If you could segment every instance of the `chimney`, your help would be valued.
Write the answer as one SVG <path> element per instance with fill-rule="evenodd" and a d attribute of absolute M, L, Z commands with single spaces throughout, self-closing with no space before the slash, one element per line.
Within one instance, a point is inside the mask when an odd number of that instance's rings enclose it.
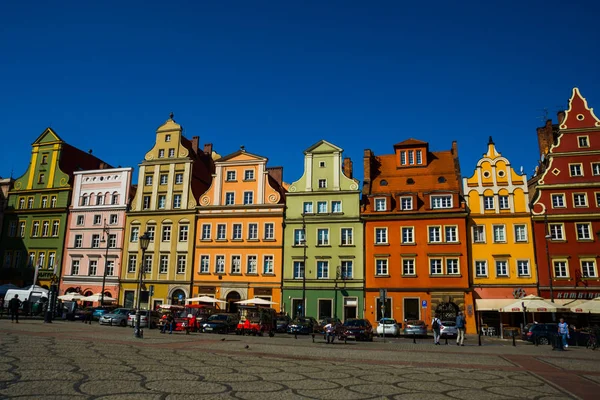
<path fill-rule="evenodd" d="M 283 167 L 281 166 L 278 166 L 274 167 L 267 167 L 266 169 L 269 175 L 277 182 L 279 186 L 282 186 L 283 178 Z"/>
<path fill-rule="evenodd" d="M 213 148 L 213 144 L 211 143 L 206 143 L 208 144 L 204 144 L 204 154 L 211 156 L 212 154 Z"/>
<path fill-rule="evenodd" d="M 198 154 L 199 140 L 199 136 L 193 136 L 191 141 L 192 147 L 193 150 L 196 155 Z"/>
<path fill-rule="evenodd" d="M 343 172 L 345 176 L 351 179 L 353 178 L 353 164 L 350 158 L 351 157 L 345 157 L 343 161 Z"/>
<path fill-rule="evenodd" d="M 565 111 L 561 111 L 563 110 L 557 112 L 558 125 L 562 124 L 566 116 L 566 115 Z"/>
<path fill-rule="evenodd" d="M 457 159 L 458 158 L 458 154 L 457 141 L 453 141 L 451 151 L 454 158 L 455 159 Z M 491 140 L 491 137 L 490 138 Z"/>
<path fill-rule="evenodd" d="M 544 127 L 537 128 L 538 146 L 539 146 L 540 158 L 545 157 L 549 151 L 550 148 L 553 143 L 553 131 L 552 120 L 548 119 Z M 560 116 L 559 112 L 559 121 L 561 121 Z M 563 117 L 564 119 L 564 112 Z"/>
<path fill-rule="evenodd" d="M 369 149 L 364 149 L 363 165 L 364 169 L 363 190 L 363 194 L 370 194 L 371 190 L 371 166 L 373 155 L 372 151 Z"/>

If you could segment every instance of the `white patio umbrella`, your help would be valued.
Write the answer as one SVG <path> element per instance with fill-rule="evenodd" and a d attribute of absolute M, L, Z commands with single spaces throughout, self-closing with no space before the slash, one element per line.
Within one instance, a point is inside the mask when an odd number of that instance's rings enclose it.
<path fill-rule="evenodd" d="M 260 305 L 271 305 L 278 304 L 278 303 L 263 299 L 254 297 L 256 298 L 253 298 L 236 302 L 236 304 L 245 305 L 249 304 Z"/>
<path fill-rule="evenodd" d="M 186 303 L 197 302 L 216 303 L 227 303 L 226 301 L 220 300 L 212 297 L 206 296 L 201 296 L 199 297 L 195 297 L 186 299 Z"/>
<path fill-rule="evenodd" d="M 90 296 L 85 297 L 81 298 L 82 301 L 95 302 L 100 302 L 102 298 L 102 294 L 101 293 L 97 293 Z M 106 295 L 104 295 L 103 301 L 106 302 L 114 302 L 118 300 L 116 299 Z"/>
<path fill-rule="evenodd" d="M 600 297 L 596 297 L 595 299 L 590 300 L 578 305 L 574 306 L 570 308 L 571 311 L 577 313 L 585 313 L 600 314 Z"/>
<path fill-rule="evenodd" d="M 64 295 L 58 296 L 58 300 L 59 299 L 63 301 L 78 301 L 84 298 L 85 296 L 75 292 L 71 292 Z"/>
<path fill-rule="evenodd" d="M 569 309 L 561 306 L 534 295 L 528 295 L 509 304 L 505 306 L 498 311 L 503 312 L 550 312 L 565 311 Z M 524 305 L 525 311 L 523 308 Z"/>

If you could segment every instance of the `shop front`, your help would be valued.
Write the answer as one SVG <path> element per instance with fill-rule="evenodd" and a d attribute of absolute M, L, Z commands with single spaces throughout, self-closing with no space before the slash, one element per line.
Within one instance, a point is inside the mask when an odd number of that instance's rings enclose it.
<path fill-rule="evenodd" d="M 573 288 L 567 289 L 559 288 L 550 293 L 550 290 L 540 290 L 540 296 L 549 301 L 553 298 L 554 302 L 564 307 L 570 311 L 557 313 L 552 321 L 548 320 L 542 322 L 552 322 L 557 320 L 562 317 L 570 324 L 579 328 L 596 325 L 600 326 L 600 314 L 577 312 L 578 305 L 600 297 L 600 288 Z"/>
<path fill-rule="evenodd" d="M 361 290 L 339 289 L 332 289 L 314 290 L 305 291 L 306 311 L 305 316 L 313 317 L 319 321 L 325 318 L 329 318 L 336 317 L 343 321 L 352 318 L 362 318 L 363 314 L 363 294 Z M 302 290 L 289 289 L 284 291 L 283 298 L 284 296 L 283 306 L 284 310 L 290 317 L 294 318 L 302 314 L 302 301 L 303 295 Z"/>
<path fill-rule="evenodd" d="M 473 295 L 475 299 L 475 307 L 477 315 L 479 327 L 482 334 L 494 336 L 503 334 L 503 328 L 507 327 L 518 328 L 520 331 L 527 323 L 531 322 L 532 316 L 521 313 L 501 313 L 500 309 L 528 295 L 537 295 L 537 287 L 512 287 L 477 287 L 473 289 Z"/>

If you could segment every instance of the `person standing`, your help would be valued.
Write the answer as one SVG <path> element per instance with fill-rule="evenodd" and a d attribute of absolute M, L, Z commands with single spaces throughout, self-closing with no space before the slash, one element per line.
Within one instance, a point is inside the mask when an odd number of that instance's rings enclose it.
<path fill-rule="evenodd" d="M 442 328 L 442 324 L 439 318 L 439 314 L 436 314 L 433 319 L 432 322 L 432 328 L 434 336 L 434 344 L 436 345 L 440 345 L 439 341 L 440 337 L 440 331 Z"/>
<path fill-rule="evenodd" d="M 560 321 L 558 325 L 558 334 L 561 336 L 563 348 L 568 348 L 567 338 L 570 338 L 569 332 L 569 328 L 568 324 L 564 321 L 564 318 L 560 318 Z"/>
<path fill-rule="evenodd" d="M 17 324 L 18 322 L 19 324 L 19 318 L 18 320 L 19 314 L 19 310 L 22 304 L 18 297 L 18 294 L 15 294 L 14 298 L 9 301 L 9 310 L 11 314 L 11 322 L 14 322 L 15 319 Z"/>
<path fill-rule="evenodd" d="M 456 318 L 457 338 L 457 343 L 456 341 L 457 346 L 464 346 L 464 340 L 466 327 L 466 323 L 465 318 L 462 312 L 460 311 L 459 310 L 458 315 Z"/>

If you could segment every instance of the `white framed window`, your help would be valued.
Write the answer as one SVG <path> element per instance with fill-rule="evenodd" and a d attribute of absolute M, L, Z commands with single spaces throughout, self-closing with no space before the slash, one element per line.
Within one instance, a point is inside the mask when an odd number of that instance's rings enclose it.
<path fill-rule="evenodd" d="M 43 221 L 42 226 L 42 237 L 46 237 L 48 236 L 50 224 L 49 221 Z"/>
<path fill-rule="evenodd" d="M 441 227 L 439 226 L 429 226 L 428 229 L 428 235 L 429 243 L 441 243 L 442 241 L 441 231 Z"/>
<path fill-rule="evenodd" d="M 159 273 L 161 274 L 165 274 L 168 272 L 169 260 L 169 256 L 167 255 L 160 255 L 159 264 Z"/>
<path fill-rule="evenodd" d="M 385 198 L 376 198 L 375 201 L 375 211 L 386 211 L 387 209 L 387 199 Z"/>
<path fill-rule="evenodd" d="M 28 200 L 28 209 L 32 209 L 33 207 L 34 201 L 33 197 L 29 197 Z"/>
<path fill-rule="evenodd" d="M 552 207 L 555 208 L 564 208 L 565 206 L 565 198 L 564 194 L 552 194 L 551 197 L 552 203 Z"/>
<path fill-rule="evenodd" d="M 42 199 L 41 206 L 42 208 L 46 208 L 48 203 L 48 198 L 47 196 L 43 196 Z"/>
<path fill-rule="evenodd" d="M 401 210 L 404 211 L 413 210 L 413 198 L 411 197 L 402 197 L 400 198 L 400 202 Z"/>
<path fill-rule="evenodd" d="M 153 182 L 153 176 L 151 175 L 146 175 L 145 178 L 145 185 L 147 186 L 151 186 Z"/>
<path fill-rule="evenodd" d="M 161 174 L 160 177 L 160 185 L 167 185 L 168 183 L 168 175 L 166 174 Z"/>
<path fill-rule="evenodd" d="M 147 225 L 146 228 L 146 234 L 147 232 L 149 239 L 150 237 L 150 242 L 154 242 L 155 236 L 155 226 L 151 225 Z"/>
<path fill-rule="evenodd" d="M 596 278 L 598 277 L 595 260 L 581 260 L 581 269 L 582 277 L 587 278 Z"/>
<path fill-rule="evenodd" d="M 495 208 L 494 201 L 494 197 L 492 196 L 484 196 L 484 209 L 487 210 L 494 210 Z"/>
<path fill-rule="evenodd" d="M 130 238 L 130 242 L 136 242 L 138 241 L 139 233 L 139 229 L 141 229 L 137 226 L 133 226 L 131 227 Z"/>
<path fill-rule="evenodd" d="M 594 176 L 599 176 L 600 174 L 600 163 L 593 163 L 591 164 L 592 174 Z"/>
<path fill-rule="evenodd" d="M 40 225 L 39 221 L 35 221 L 33 222 L 32 231 L 32 237 L 38 237 L 39 233 L 39 229 Z"/>
<path fill-rule="evenodd" d="M 496 275 L 498 276 L 507 277 L 508 275 L 508 261 L 504 260 L 497 260 L 495 261 L 496 267 Z"/>
<path fill-rule="evenodd" d="M 452 208 L 452 196 L 450 195 L 444 195 L 440 196 L 431 196 L 431 208 L 436 209 L 443 209 Z"/>
<path fill-rule="evenodd" d="M 53 221 L 52 226 L 52 234 L 51 232 L 52 237 L 57 237 L 59 233 L 59 221 Z"/>
<path fill-rule="evenodd" d="M 234 205 L 235 203 L 235 192 L 226 192 L 225 197 L 225 205 Z"/>
<path fill-rule="evenodd" d="M 506 234 L 505 225 L 493 225 L 493 239 L 494 243 L 502 243 L 506 242 Z"/>
<path fill-rule="evenodd" d="M 180 194 L 175 194 L 173 198 L 173 207 L 174 209 L 178 209 L 181 208 L 182 195 Z"/>
<path fill-rule="evenodd" d="M 573 202 L 575 207 L 587 207 L 587 195 L 584 193 L 576 193 L 574 194 L 573 195 Z"/>
<path fill-rule="evenodd" d="M 450 243 L 454 243 L 458 242 L 458 227 L 456 226 L 444 226 L 445 234 L 445 241 Z"/>
<path fill-rule="evenodd" d="M 589 141 L 588 136 L 578 136 L 578 147 L 582 148 L 586 148 L 589 147 Z"/>
<path fill-rule="evenodd" d="M 226 181 L 230 182 L 235 181 L 236 181 L 236 172 L 235 170 L 231 170 L 226 172 Z"/>
<path fill-rule="evenodd" d="M 499 198 L 499 207 L 501 210 L 505 210 L 510 209 L 509 198 L 509 196 L 505 195 L 500 195 Z"/>
<path fill-rule="evenodd" d="M 329 277 L 329 265 L 328 261 L 324 261 L 320 260 L 321 261 L 317 261 L 317 279 L 328 279 Z"/>
<path fill-rule="evenodd" d="M 244 179 L 245 181 L 249 181 L 254 180 L 254 170 L 249 169 L 244 171 Z"/>
<path fill-rule="evenodd" d="M 569 277 L 568 270 L 568 266 L 566 261 L 564 260 L 555 260 L 553 261 L 554 271 L 554 276 L 557 278 L 565 278 Z"/>
<path fill-rule="evenodd" d="M 162 232 L 161 239 L 163 242 L 167 242 L 171 240 L 171 226 L 169 225 L 164 225 L 162 228 Z"/>
<path fill-rule="evenodd" d="M 318 201 L 317 204 L 317 213 L 327 213 L 327 202 L 325 201 Z"/>
<path fill-rule="evenodd" d="M 414 165 L 414 150 L 409 150 L 408 153 L 408 164 L 410 165 Z"/>
<path fill-rule="evenodd" d="M 411 258 L 403 258 L 402 261 L 402 271 L 403 275 L 413 276 L 416 274 L 415 265 L 415 259 Z"/>
<path fill-rule="evenodd" d="M 319 167 L 321 168 L 325 168 L 326 166 L 326 162 L 324 161 L 319 161 Z"/>
<path fill-rule="evenodd" d="M 472 227 L 473 237 L 473 243 L 485 243 L 485 226 L 481 225 L 476 225 Z"/>
<path fill-rule="evenodd" d="M 320 228 L 318 229 L 317 230 L 317 246 L 324 246 L 329 245 L 329 229 L 327 228 Z"/>
<path fill-rule="evenodd" d="M 413 244 L 414 242 L 414 227 L 402 227 L 401 230 L 401 234 L 402 244 Z"/>
<path fill-rule="evenodd" d="M 210 240 L 211 238 L 211 224 L 202 224 L 201 236 L 201 240 Z"/>
<path fill-rule="evenodd" d="M 106 275 L 109 276 L 113 276 L 115 275 L 114 271 L 115 267 L 115 261 L 111 260 L 106 262 Z"/>
<path fill-rule="evenodd" d="M 79 275 L 80 264 L 80 260 L 76 259 L 73 259 L 71 263 L 71 275 Z"/>
<path fill-rule="evenodd" d="M 175 176 L 175 184 L 182 184 L 183 182 L 183 174 L 181 173 L 177 173 Z"/>
<path fill-rule="evenodd" d="M 529 260 L 517 260 L 517 270 L 518 276 L 529 276 L 531 275 L 530 270 Z"/>
<path fill-rule="evenodd" d="M 340 201 L 332 201 L 331 205 L 332 213 L 341 213 L 342 211 L 342 202 Z"/>
<path fill-rule="evenodd" d="M 575 223 L 576 227 L 577 237 L 578 240 L 590 240 L 592 239 L 591 232 L 591 228 L 590 223 Z"/>
<path fill-rule="evenodd" d="M 312 214 L 313 212 L 313 203 L 311 202 L 304 202 L 303 205 L 303 213 L 306 214 Z"/>
<path fill-rule="evenodd" d="M 294 261 L 293 265 L 294 271 L 294 279 L 302 279 L 304 276 L 304 270 L 305 270 L 303 261 Z"/>
<path fill-rule="evenodd" d="M 171 136 L 170 134 L 166 134 L 165 137 L 165 142 L 170 142 L 171 140 Z"/>
<path fill-rule="evenodd" d="M 165 149 L 159 149 L 158 156 L 158 158 L 164 158 L 165 151 L 163 150 Z"/>
<path fill-rule="evenodd" d="M 216 255 L 215 260 L 215 273 L 220 274 L 224 274 L 225 272 L 225 256 L 223 255 Z"/>
<path fill-rule="evenodd" d="M 232 240 L 242 240 L 242 224 L 238 224 L 236 223 L 232 225 Z"/>
<path fill-rule="evenodd" d="M 341 274 L 341 279 L 347 280 L 348 279 L 352 279 L 353 277 L 353 261 L 349 260 L 345 260 L 341 261 L 341 266 L 340 270 Z"/>
<path fill-rule="evenodd" d="M 108 247 L 111 248 L 116 248 L 117 246 L 117 235 L 115 234 L 109 234 L 108 239 Z"/>
<path fill-rule="evenodd" d="M 583 171 L 582 164 L 578 163 L 576 164 L 569 164 L 570 176 L 575 177 L 583 176 Z"/>
<path fill-rule="evenodd" d="M 118 215 L 116 214 L 111 214 L 109 218 L 109 223 L 110 225 L 114 225 L 118 223 Z"/>
<path fill-rule="evenodd" d="M 459 264 L 459 260 L 456 258 L 447 258 L 446 261 L 446 273 L 450 275 L 456 275 L 460 274 Z"/>
<path fill-rule="evenodd" d="M 104 196 L 100 194 L 96 196 L 96 205 L 104 205 Z"/>
<path fill-rule="evenodd" d="M 274 223 L 265 223 L 264 226 L 264 240 L 274 240 L 275 238 L 275 232 Z"/>
<path fill-rule="evenodd" d="M 100 225 L 102 221 L 101 215 L 94 215 L 93 218 L 93 224 L 96 225 Z"/>
<path fill-rule="evenodd" d="M 200 270 L 199 272 L 203 274 L 208 274 L 210 271 L 210 259 L 209 255 L 201 255 L 200 258 Z"/>
<path fill-rule="evenodd" d="M 248 226 L 248 240 L 258 240 L 258 224 L 256 223 L 249 223 Z"/>
<path fill-rule="evenodd" d="M 401 165 L 405 165 L 407 164 L 406 161 L 406 153 L 407 152 L 403 151 L 401 152 L 400 153 L 400 159 Z"/>
<path fill-rule="evenodd" d="M 257 256 L 255 255 L 251 255 L 247 256 L 247 274 L 257 274 Z"/>
<path fill-rule="evenodd" d="M 51 199 L 51 208 L 55 208 L 57 203 L 57 198 L 56 196 L 52 196 Z"/>
<path fill-rule="evenodd" d="M 189 231 L 189 226 L 187 225 L 180 225 L 179 228 L 179 242 L 186 242 L 188 241 Z"/>
<path fill-rule="evenodd" d="M 159 195 L 158 198 L 158 208 L 161 209 L 165 209 L 166 207 L 166 196 L 164 195 Z"/>
<path fill-rule="evenodd" d="M 95 234 L 93 235 L 92 236 L 92 248 L 99 248 L 100 246 L 100 235 L 96 234 Z"/>
<path fill-rule="evenodd" d="M 117 194 L 112 194 L 111 197 L 111 205 L 117 205 L 119 201 L 119 195 Z"/>
<path fill-rule="evenodd" d="M 253 191 L 245 191 L 244 194 L 244 200 L 243 204 L 245 205 L 249 205 L 253 204 Z"/>
<path fill-rule="evenodd" d="M 143 209 L 148 209 L 150 208 L 151 196 L 147 195 L 148 196 L 143 196 Z"/>
<path fill-rule="evenodd" d="M 325 179 L 319 179 L 318 182 L 318 188 L 322 189 L 327 188 L 327 180 Z"/>
<path fill-rule="evenodd" d="M 417 150 L 416 153 L 416 164 L 421 165 L 423 163 L 422 160 L 422 150 Z"/>
<path fill-rule="evenodd" d="M 306 244 L 305 241 L 305 237 L 304 230 L 302 229 L 294 229 L 294 246 L 303 246 Z"/>
<path fill-rule="evenodd" d="M 429 260 L 430 268 L 430 275 L 439 275 L 443 274 L 443 266 L 442 261 L 444 261 L 440 258 L 432 258 Z"/>
<path fill-rule="evenodd" d="M 91 276 L 95 276 L 97 275 L 97 271 L 98 261 L 96 260 L 90 260 L 89 262 L 88 271 L 88 275 Z"/>
<path fill-rule="evenodd" d="M 231 258 L 231 274 L 241 274 L 241 256 L 239 255 L 232 255 Z"/>
<path fill-rule="evenodd" d="M 217 224 L 217 235 L 216 240 L 226 240 L 226 224 Z"/>
<path fill-rule="evenodd" d="M 135 273 L 137 268 L 137 255 L 133 254 L 130 254 L 128 260 L 128 273 Z"/>
<path fill-rule="evenodd" d="M 375 228 L 375 244 L 387 244 L 388 242 L 387 228 Z"/>
<path fill-rule="evenodd" d="M 528 240 L 527 227 L 525 224 L 516 224 L 518 225 L 514 225 L 514 229 L 515 239 L 516 242 L 527 242 Z"/>
<path fill-rule="evenodd" d="M 549 229 L 552 241 L 553 240 L 563 240 L 565 239 L 563 229 L 563 225 L 561 224 L 549 224 Z"/>
<path fill-rule="evenodd" d="M 171 158 L 175 157 L 175 150 L 174 148 L 170 148 L 168 151 L 168 157 Z"/>
<path fill-rule="evenodd" d="M 274 274 L 274 256 L 272 255 L 265 255 L 263 258 L 263 274 Z"/>
<path fill-rule="evenodd" d="M 348 246 L 353 245 L 353 229 L 351 228 L 341 228 L 340 233 L 341 231 L 341 242 L 340 242 L 342 246 Z"/>
<path fill-rule="evenodd" d="M 388 260 L 386 259 L 376 259 L 376 275 L 379 276 L 387 276 L 389 275 L 388 266 Z"/>
<path fill-rule="evenodd" d="M 487 261 L 483 260 L 476 260 L 475 263 L 475 272 L 477 277 L 487 277 L 488 275 L 487 265 Z"/>

